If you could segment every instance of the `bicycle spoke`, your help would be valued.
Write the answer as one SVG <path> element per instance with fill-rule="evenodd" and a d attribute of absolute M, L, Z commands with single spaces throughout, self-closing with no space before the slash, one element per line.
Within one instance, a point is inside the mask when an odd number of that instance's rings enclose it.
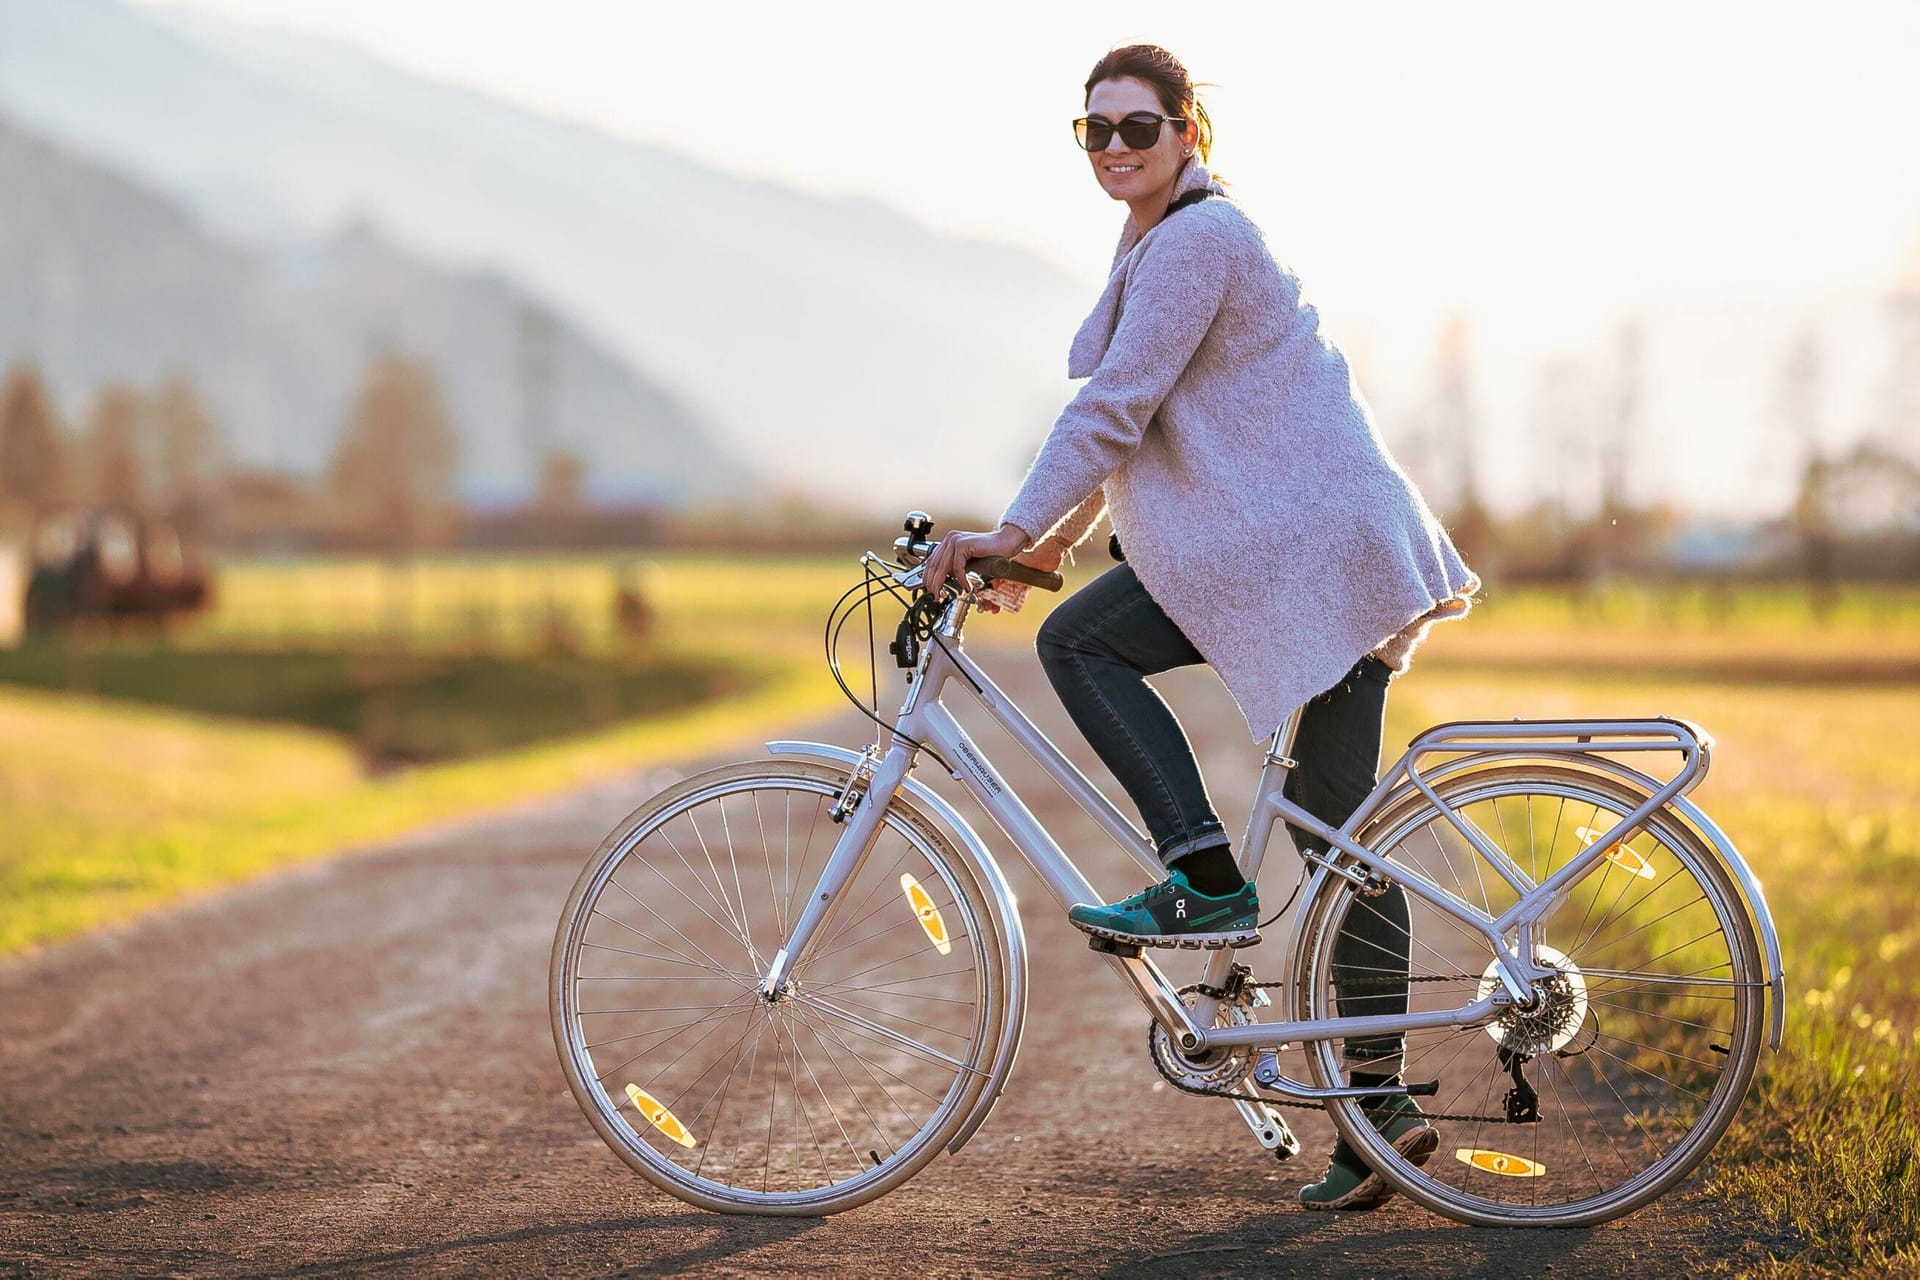
<path fill-rule="evenodd" d="M 616 888 L 635 904 L 661 921 L 713 968 L 725 970 L 724 966 L 669 921 L 653 912 L 624 886 L 620 884 L 616 876 L 609 879 L 609 884 Z M 616 916 L 601 910 L 596 906 L 592 913 L 593 917 L 604 919 L 653 943 L 678 953 L 677 949 L 657 939 Z"/>
<path fill-rule="evenodd" d="M 631 839 L 610 848 L 598 880 L 583 880 L 566 960 L 563 1057 L 596 1088 L 574 1089 L 583 1106 L 623 1118 L 611 1143 L 630 1164 L 678 1195 L 737 1208 L 856 1199 L 906 1176 L 938 1150 L 984 1081 L 988 1028 L 1001 1027 L 985 965 L 1001 962 L 977 933 L 980 897 L 959 854 L 915 825 L 886 816 L 869 854 L 845 882 L 829 927 L 808 944 L 777 991 L 763 994 L 763 945 L 785 940 L 820 872 L 815 846 L 828 847 L 822 815 L 840 785 L 826 769 L 799 780 L 764 783 L 739 768 L 742 785 L 680 788 L 688 798 L 635 825 Z M 944 923 L 930 932 L 901 885 L 910 874 Z M 640 1091 L 628 1107 L 621 1084 Z M 744 954 L 745 966 L 715 959 Z"/>
<path fill-rule="evenodd" d="M 1441 1134 L 1439 1150 L 1418 1169 L 1375 1136 L 1362 1157 L 1387 1161 L 1425 1202 L 1470 1222 L 1597 1222 L 1633 1207 L 1686 1173 L 1724 1126 L 1754 1064 L 1764 979 L 1749 970 L 1758 951 L 1734 892 L 1705 846 L 1655 810 L 1623 844 L 1633 856 L 1610 857 L 1542 907 L 1531 936 L 1549 976 L 1536 982 L 1539 1004 L 1499 1006 L 1481 1025 L 1409 1031 L 1401 1040 L 1401 1079 L 1438 1082 L 1438 1094 L 1417 1100 Z M 1311 956 L 1310 1016 L 1352 1016 L 1405 1009 L 1432 1014 L 1461 1007 L 1493 961 L 1492 947 L 1441 906 L 1408 892 L 1404 925 L 1348 886 L 1331 882 Z M 1436 783 L 1453 811 L 1540 883 L 1592 849 L 1587 833 L 1609 831 L 1639 803 L 1609 780 L 1543 763 L 1487 770 Z M 1492 909 L 1492 883 L 1451 854 L 1451 817 L 1411 800 L 1362 841 L 1437 887 Z M 1367 1062 L 1341 1056 L 1355 1044 L 1375 1055 L 1395 1038 L 1374 1036 L 1307 1046 L 1311 1061 L 1337 1081 Z"/>
<path fill-rule="evenodd" d="M 824 1030 L 858 1064 L 869 1079 L 887 1098 L 909 1123 L 917 1123 L 915 1116 L 902 1105 L 882 1080 L 872 1074 L 876 1070 L 891 1077 L 898 1084 L 920 1094 L 930 1101 L 938 1101 L 937 1097 L 927 1093 L 911 1082 L 887 1069 L 884 1065 L 869 1059 L 845 1041 L 831 1024 L 824 1023 L 817 1025 L 801 1011 L 795 1015 L 818 1033 Z"/>
<path fill-rule="evenodd" d="M 795 997 L 796 1002 L 807 1008 L 829 1015 L 851 1025 L 853 1029 L 963 1071 L 974 1070 L 964 1062 L 902 1033 L 815 996 L 802 995 Z"/>
<path fill-rule="evenodd" d="M 707 1159 L 718 1146 L 718 1137 L 725 1118 L 726 1105 L 738 1076 L 739 1059 L 750 1053 L 757 1053 L 758 1044 L 766 1026 L 767 1017 L 764 1012 L 759 1022 L 754 1026 L 752 1044 L 739 1050 L 736 1055 L 733 1066 L 725 1075 L 713 1124 L 709 1131 L 709 1139 L 702 1147 L 701 1157 L 694 1170 L 696 1177 L 703 1171 Z M 697 1124 L 704 1113 L 704 1105 L 702 1111 L 693 1118 L 693 1123 Z M 750 1073 L 747 1088 L 751 1092 L 751 1077 Z"/>

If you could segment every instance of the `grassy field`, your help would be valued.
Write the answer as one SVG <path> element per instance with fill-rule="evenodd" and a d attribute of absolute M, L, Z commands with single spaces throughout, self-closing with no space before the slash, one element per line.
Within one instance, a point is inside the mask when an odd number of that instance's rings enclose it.
<path fill-rule="evenodd" d="M 143 688 L 120 690 L 113 680 L 117 647 L 72 658 L 95 693 L 84 697 L 0 684 L 0 803 L 8 837 L 0 853 L 0 954 L 42 944 L 286 864 L 393 837 L 425 825 L 518 803 L 614 772 L 694 755 L 830 709 L 839 697 L 819 660 L 819 626 L 827 604 L 859 574 L 850 561 L 781 563 L 763 570 L 688 558 L 649 569 L 656 624 L 648 649 L 729 673 L 724 686 L 748 691 L 488 757 L 370 776 L 356 731 L 343 721 L 327 732 L 325 699 L 314 708 L 286 707 L 280 718 L 310 725 L 254 723 L 220 711 L 270 719 L 301 692 L 298 678 L 271 689 L 247 690 L 246 678 L 277 666 L 281 676 L 358 659 L 392 642 L 391 572 L 372 562 L 236 565 L 221 577 L 221 606 L 201 622 L 170 637 L 168 652 L 141 654 Z M 447 565 L 439 582 L 422 566 L 406 592 L 421 641 L 456 639 L 481 574 L 511 602 L 557 582 L 556 600 L 597 601 L 610 619 L 614 572 L 605 562 L 569 561 Z M 110 696 L 116 691 L 194 706 L 198 715 Z M 528 621 L 526 662 L 538 666 L 543 620 Z M 0 654 L 0 666 L 32 670 L 46 655 Z M 222 668 L 220 654 L 250 646 L 262 650 Z M 151 681 L 156 665 L 179 668 L 157 691 Z M 41 683 L 64 683 L 64 671 L 40 671 Z"/>
<path fill-rule="evenodd" d="M 473 757 L 568 737 L 633 719 L 656 718 L 718 699 L 744 696 L 758 683 L 754 669 L 731 657 L 656 650 L 624 655 L 531 654 L 521 655 L 131 647 L 81 651 L 62 645 L 0 651 L 0 684 L 132 701 L 189 711 L 306 726 L 333 732 L 350 743 L 371 770 Z"/>
<path fill-rule="evenodd" d="M 845 705 L 823 666 L 822 625 L 833 599 L 861 578 L 853 558 L 755 562 L 686 556 L 648 561 L 639 575 L 654 616 L 636 689 L 606 691 L 613 706 L 572 717 L 590 730 L 544 743 L 557 709 L 549 704 L 518 726 L 462 729 L 461 687 L 444 679 L 447 669 L 513 662 L 502 678 L 520 696 L 579 698 L 579 683 L 555 665 L 625 661 L 613 630 L 612 597 L 627 566 L 589 557 L 424 563 L 399 571 L 373 561 L 243 562 L 222 573 L 219 608 L 157 649 L 139 637 L 76 654 L 0 652 L 0 808 L 7 838 L 0 848 L 0 955 L 43 944 L 293 862 L 391 838 L 421 826 L 534 799 L 590 779 L 737 745 L 742 751 L 781 728 Z M 421 754 L 464 754 L 476 744 L 513 748 L 458 762 L 370 774 L 358 711 L 342 694 L 341 665 L 373 661 L 415 663 L 423 677 L 411 693 L 426 705 Z M 867 681 L 865 619 L 850 628 L 840 651 L 851 684 Z M 471 651 L 479 601 L 492 599 L 500 654 Z M 584 654 L 552 653 L 543 632 L 557 610 Z M 1004 634 L 1032 631 L 1043 607 L 993 624 Z M 679 671 L 705 700 L 687 702 L 688 689 L 657 688 L 661 671 Z M 396 627 L 406 627 L 411 656 L 391 656 Z M 877 609 L 882 661 L 894 616 Z"/>
<path fill-rule="evenodd" d="M 832 600 L 860 579 L 856 550 L 845 556 L 745 561 L 737 557 L 669 554 L 618 559 L 592 555 L 424 558 L 406 566 L 361 558 L 231 561 L 222 565 L 215 600 L 208 614 L 181 634 L 182 643 L 205 645 L 368 645 L 401 636 L 421 647 L 508 651 L 544 648 L 557 639 L 589 653 L 622 645 L 615 601 L 624 585 L 643 601 L 651 616 L 651 640 L 665 646 L 759 646 L 819 651 L 822 624 Z"/>
<path fill-rule="evenodd" d="M 1495 593 L 1471 622 L 1441 628 L 1391 703 L 1390 745 L 1434 720 L 1512 716 L 1674 714 L 1700 722 L 1719 740 L 1713 773 L 1695 796 L 1735 840 L 1766 884 L 1787 956 L 1791 999 L 1784 1052 L 1768 1057 L 1738 1122 L 1708 1168 L 1710 1191 L 1750 1204 L 1800 1243 L 1781 1273 L 1920 1270 L 1920 743 L 1920 592 L 1858 592 L 1820 619 L 1791 591 L 1700 592 L 1616 589 L 1578 601 L 1547 593 Z M 489 758 L 368 778 L 343 736 L 23 691 L 0 691 L 0 801 L 9 839 L 0 853 L 0 954 L 70 934 L 267 868 L 559 789 L 610 772 L 739 744 L 840 704 L 821 664 L 819 630 L 827 603 L 858 576 L 850 560 L 755 564 L 666 556 L 637 571 L 656 614 L 653 644 L 755 668 L 756 688 L 744 697 Z M 236 566 L 223 580 L 221 609 L 177 642 L 185 649 L 296 641 L 315 646 L 374 642 L 401 617 L 392 600 L 407 599 L 406 626 L 450 644 L 479 626 L 480 599 L 504 599 L 484 625 L 534 649 L 557 600 L 587 647 L 615 644 L 610 603 L 622 566 L 566 558 L 519 568 L 452 563 L 399 591 L 368 564 Z M 986 623 L 975 636 L 1029 633 L 1042 610 Z M 843 656 L 864 658 L 864 623 L 855 626 Z M 883 663 L 895 612 L 877 609 Z"/>

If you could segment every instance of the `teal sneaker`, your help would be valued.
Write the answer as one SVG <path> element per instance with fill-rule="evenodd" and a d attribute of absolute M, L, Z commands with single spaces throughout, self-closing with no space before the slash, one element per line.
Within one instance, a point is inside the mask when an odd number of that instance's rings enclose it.
<path fill-rule="evenodd" d="M 1120 901 L 1106 905 L 1074 905 L 1067 915 L 1072 924 L 1091 935 L 1133 945 L 1201 949 L 1250 946 L 1259 943 L 1257 890 L 1250 882 L 1227 896 L 1210 896 L 1191 887 L 1181 869 L 1174 867 L 1167 880 Z"/>
<path fill-rule="evenodd" d="M 1372 1210 L 1393 1196 L 1393 1187 L 1377 1173 L 1367 1168 L 1357 1153 L 1342 1139 L 1336 1145 L 1328 1168 L 1321 1180 L 1303 1187 L 1299 1194 L 1300 1203 L 1309 1210 Z M 1390 1095 L 1377 1107 L 1369 1108 L 1369 1117 L 1373 1124 L 1412 1165 L 1423 1166 L 1439 1146 L 1439 1135 L 1422 1113 L 1413 1098 L 1403 1095 Z"/>

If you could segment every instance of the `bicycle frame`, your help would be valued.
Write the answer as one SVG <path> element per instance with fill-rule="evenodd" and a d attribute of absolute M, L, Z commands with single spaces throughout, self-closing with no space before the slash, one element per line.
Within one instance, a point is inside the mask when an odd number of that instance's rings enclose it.
<path fill-rule="evenodd" d="M 1257 875 L 1276 827 L 1285 822 L 1316 835 L 1331 848 L 1326 856 L 1300 855 L 1321 870 L 1363 884 L 1374 874 L 1390 879 L 1487 940 L 1499 983 L 1486 995 L 1453 1009 L 1345 1018 L 1297 1019 L 1297 993 L 1285 988 L 1284 1020 L 1215 1028 L 1217 1001 L 1203 997 L 1190 1012 L 1157 964 L 1143 954 L 1106 954 L 1150 1013 L 1189 1055 L 1220 1047 L 1277 1050 L 1301 1043 L 1484 1023 L 1509 1004 L 1531 1002 L 1534 982 L 1556 972 L 1533 961 L 1532 929 L 1558 898 L 1660 808 L 1692 787 L 1706 770 L 1712 741 L 1692 726 L 1676 720 L 1525 721 L 1440 725 L 1419 736 L 1342 826 L 1334 829 L 1285 798 L 1283 792 L 1301 712 L 1296 709 L 1269 743 L 1238 861 L 1249 881 Z M 825 923 L 872 844 L 889 801 L 907 781 L 923 746 L 936 752 L 1042 879 L 1062 909 L 1103 899 L 940 700 L 956 682 L 1155 880 L 1165 875 L 1151 842 L 1040 730 L 961 647 L 961 633 L 971 600 L 964 595 L 953 600 L 920 657 L 884 755 L 875 746 L 857 760 L 849 788 L 863 789 L 806 904 L 760 985 L 763 993 L 777 993 Z M 1679 751 L 1680 770 L 1558 871 L 1537 885 L 1470 822 L 1441 803 L 1424 770 L 1431 756 L 1483 760 L 1497 756 L 1564 756 L 1600 752 Z M 1519 896 L 1515 904 L 1496 917 L 1351 839 L 1384 804 L 1410 786 L 1425 795 Z M 1312 1087 L 1282 1078 L 1272 1091 L 1311 1100 L 1364 1096 L 1380 1089 Z M 1767 939 L 1773 974 L 1780 974 L 1770 921 L 1749 873 L 1742 884 Z M 1226 977 L 1234 955 L 1219 950 L 1210 956 L 1206 983 L 1217 987 Z"/>

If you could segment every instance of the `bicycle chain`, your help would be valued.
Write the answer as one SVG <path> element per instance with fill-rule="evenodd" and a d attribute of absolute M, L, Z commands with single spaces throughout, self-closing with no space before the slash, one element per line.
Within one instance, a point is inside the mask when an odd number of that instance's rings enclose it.
<path fill-rule="evenodd" d="M 1233 1089 L 1207 1089 L 1192 1087 L 1170 1075 L 1152 1051 L 1152 1037 L 1156 1026 L 1149 1024 L 1149 1060 L 1163 1079 L 1178 1091 L 1191 1096 L 1258 1102 L 1297 1109 L 1323 1111 L 1327 1109 L 1325 1102 L 1310 1102 L 1270 1096 L 1256 1084 L 1257 1095 L 1252 1097 Z M 1341 985 L 1400 985 L 1404 983 L 1461 981 L 1479 981 L 1470 975 L 1422 975 L 1399 979 L 1365 979 Z M 1487 1123 L 1517 1123 L 1505 1116 L 1452 1113 L 1421 1112 L 1427 1120 Z M 1236 998 L 1223 989 L 1197 983 L 1180 989 L 1181 993 L 1193 992 L 1215 999 L 1231 999 Z M 1241 989 L 1265 989 L 1286 986 L 1284 981 L 1264 982 L 1247 981 L 1240 984 Z"/>

